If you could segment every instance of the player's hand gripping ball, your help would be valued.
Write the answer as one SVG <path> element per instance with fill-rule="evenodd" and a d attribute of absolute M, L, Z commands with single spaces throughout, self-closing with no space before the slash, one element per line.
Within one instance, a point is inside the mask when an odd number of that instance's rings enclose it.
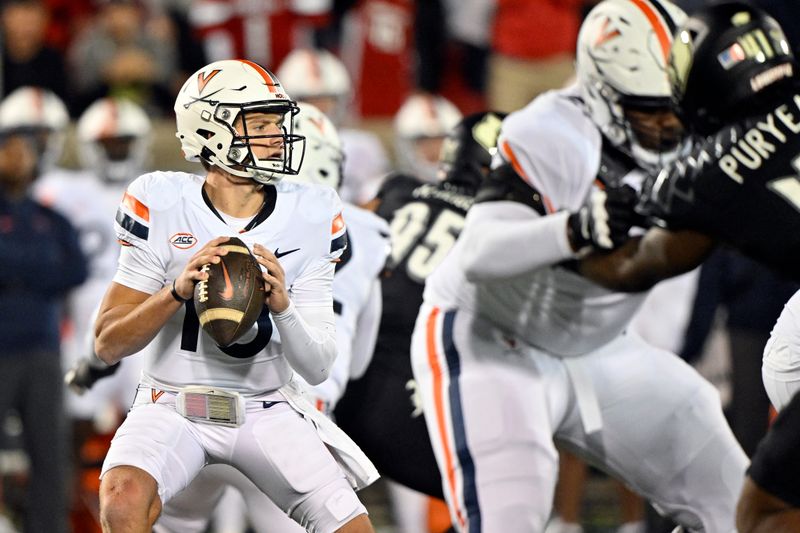
<path fill-rule="evenodd" d="M 246 245 L 238 238 L 232 237 L 221 245 L 229 251 L 216 263 L 207 263 L 201 269 L 208 273 L 208 278 L 196 283 L 194 293 L 194 304 L 202 329 L 220 346 L 225 347 L 230 345 L 252 328 L 261 312 L 265 301 L 264 282 L 260 266 Z"/>

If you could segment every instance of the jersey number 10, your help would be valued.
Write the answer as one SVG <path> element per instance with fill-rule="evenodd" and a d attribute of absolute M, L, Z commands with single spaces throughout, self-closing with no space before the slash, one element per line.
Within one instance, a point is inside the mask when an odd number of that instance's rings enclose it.
<path fill-rule="evenodd" d="M 253 357 L 267 346 L 272 336 L 273 328 L 268 309 L 265 304 L 256 322 L 257 328 L 257 333 L 254 339 L 247 343 L 235 343 L 226 347 L 218 347 L 221 351 L 232 357 L 241 359 Z M 180 348 L 185 351 L 196 352 L 197 350 L 200 328 L 199 320 L 195 310 L 193 301 L 189 300 L 185 305 L 185 314 L 183 324 Z"/>

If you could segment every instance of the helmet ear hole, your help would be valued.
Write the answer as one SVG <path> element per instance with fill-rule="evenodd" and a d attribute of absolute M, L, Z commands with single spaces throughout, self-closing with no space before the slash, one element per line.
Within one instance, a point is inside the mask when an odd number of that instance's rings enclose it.
<path fill-rule="evenodd" d="M 215 133 L 209 130 L 203 129 L 197 129 L 196 132 L 199 136 L 205 139 L 209 139 L 215 135 Z M 218 147 L 219 149 L 223 146 L 219 145 Z"/>

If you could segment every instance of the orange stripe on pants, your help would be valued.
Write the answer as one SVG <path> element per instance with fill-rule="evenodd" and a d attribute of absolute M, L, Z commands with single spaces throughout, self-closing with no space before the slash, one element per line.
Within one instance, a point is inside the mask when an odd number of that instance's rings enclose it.
<path fill-rule="evenodd" d="M 443 383 L 442 370 L 437 356 L 436 343 L 436 324 L 440 311 L 438 307 L 434 307 L 428 318 L 426 326 L 426 332 L 428 359 L 433 378 L 433 388 L 436 420 L 439 431 L 439 438 L 442 445 L 445 459 L 448 487 L 450 491 L 452 504 L 458 521 L 462 528 L 466 527 L 462 510 L 459 507 L 456 488 L 455 471 L 453 456 L 448 438 L 443 394 Z"/>

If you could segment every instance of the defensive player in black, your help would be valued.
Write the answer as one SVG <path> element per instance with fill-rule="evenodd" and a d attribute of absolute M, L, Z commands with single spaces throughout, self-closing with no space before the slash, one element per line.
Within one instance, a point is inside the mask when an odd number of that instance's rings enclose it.
<path fill-rule="evenodd" d="M 441 159 L 441 182 L 424 183 L 409 175 L 397 174 L 387 180 L 370 206 L 391 224 L 392 253 L 382 280 L 383 310 L 380 329 L 372 362 L 362 379 L 349 383 L 345 394 L 335 408 L 335 419 L 371 459 L 382 474 L 407 487 L 434 497 L 443 498 L 442 484 L 423 416 L 413 403 L 414 382 L 410 362 L 410 341 L 421 302 L 425 279 L 452 247 L 464 224 L 464 217 L 488 171 L 503 115 L 491 112 L 466 116 L 444 143 Z"/>
<path fill-rule="evenodd" d="M 741 2 L 727 2 L 699 10 L 684 23 L 672 47 L 669 71 L 679 116 L 697 140 L 691 154 L 666 168 L 648 181 L 637 209 L 662 228 L 653 228 L 640 239 L 632 239 L 615 252 L 582 261 L 581 273 L 614 290 L 638 291 L 647 289 L 660 280 L 690 270 L 702 262 L 718 242 L 726 244 L 792 278 L 800 280 L 800 78 L 794 58 L 779 24 L 762 10 Z M 634 224 L 631 210 L 609 209 L 610 217 L 621 216 Z M 616 193 L 607 189 L 609 199 Z"/>
<path fill-rule="evenodd" d="M 698 266 L 717 243 L 724 243 L 794 279 L 800 279 L 800 75 L 788 44 L 778 23 L 763 11 L 743 2 L 729 2 L 699 9 L 680 27 L 671 52 L 670 74 L 678 110 L 686 127 L 703 138 L 687 159 L 668 167 L 649 183 L 638 209 L 666 229 L 650 229 L 643 238 L 630 240 L 614 252 L 585 259 L 580 266 L 582 273 L 616 290 L 642 290 L 667 277 Z M 800 532 L 800 487 L 796 481 L 800 458 L 800 398 L 796 395 L 756 450 L 737 509 L 737 527 L 740 532 Z M 610 215 L 633 221 L 635 217 L 620 210 L 609 210 Z"/>

